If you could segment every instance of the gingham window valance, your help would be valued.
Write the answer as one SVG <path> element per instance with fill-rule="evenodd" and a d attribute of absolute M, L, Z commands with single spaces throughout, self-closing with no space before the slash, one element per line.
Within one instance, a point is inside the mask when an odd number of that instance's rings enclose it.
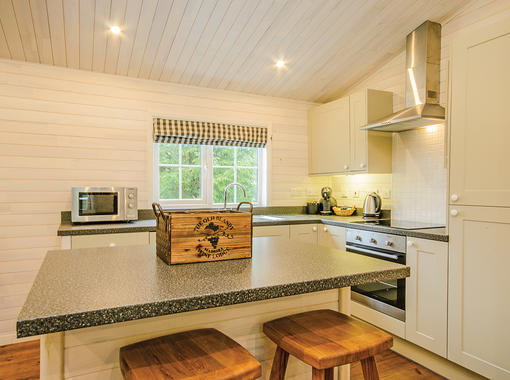
<path fill-rule="evenodd" d="M 196 121 L 174 120 L 169 119 L 153 118 L 153 141 L 157 143 L 180 143 L 187 144 L 218 145 L 252 147 L 262 148 L 266 146 L 268 133 L 267 128 L 250 126 L 235 125 L 220 123 Z"/>

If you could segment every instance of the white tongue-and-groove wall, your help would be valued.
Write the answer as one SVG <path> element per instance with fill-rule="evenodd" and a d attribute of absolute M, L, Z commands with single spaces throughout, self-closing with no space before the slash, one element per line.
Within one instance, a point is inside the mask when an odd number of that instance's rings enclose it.
<path fill-rule="evenodd" d="M 15 328 L 15 320 L 46 252 L 60 247 L 60 240 L 56 233 L 60 220 L 60 211 L 71 209 L 71 187 L 89 185 L 137 186 L 139 190 L 139 208 L 149 208 L 152 201 L 152 115 L 270 126 L 272 132 L 271 153 L 271 169 L 269 183 L 270 200 L 272 205 L 293 205 L 306 203 L 307 191 L 318 194 L 325 178 L 308 176 L 307 111 L 311 103 L 170 84 L 5 60 L 0 60 L 0 345 L 13 342 Z"/>

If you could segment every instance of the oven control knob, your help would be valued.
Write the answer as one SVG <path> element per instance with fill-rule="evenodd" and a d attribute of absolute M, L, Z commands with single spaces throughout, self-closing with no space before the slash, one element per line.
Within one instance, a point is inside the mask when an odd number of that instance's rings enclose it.
<path fill-rule="evenodd" d="M 393 246 L 393 242 L 391 241 L 387 241 L 386 240 L 385 245 L 391 247 Z"/>
<path fill-rule="evenodd" d="M 134 197 L 134 195 L 135 194 L 132 193 L 128 194 L 128 198 L 131 199 L 135 198 Z"/>
<path fill-rule="evenodd" d="M 134 204 L 133 203 L 129 203 L 128 206 L 129 208 L 133 208 L 134 206 Z"/>
<path fill-rule="evenodd" d="M 355 238 L 355 240 L 362 241 L 362 240 L 361 236 L 357 235 Z"/>
<path fill-rule="evenodd" d="M 377 244 L 377 240 L 373 238 L 371 238 L 370 241 L 371 243 L 376 244 Z"/>

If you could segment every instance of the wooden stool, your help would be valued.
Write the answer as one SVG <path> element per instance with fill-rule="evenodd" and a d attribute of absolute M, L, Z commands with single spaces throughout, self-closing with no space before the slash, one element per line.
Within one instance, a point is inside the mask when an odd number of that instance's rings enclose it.
<path fill-rule="evenodd" d="M 390 335 L 368 324 L 332 310 L 317 310 L 284 317 L 264 323 L 263 331 L 277 346 L 270 377 L 271 380 L 284 380 L 285 373 L 289 354 L 312 366 L 312 379 L 319 379 L 332 380 L 334 367 L 355 362 L 361 361 L 364 378 L 368 380 L 375 380 L 379 379 L 374 355 L 390 348 L 393 344 L 393 340 Z"/>
<path fill-rule="evenodd" d="M 120 366 L 124 379 L 132 380 L 149 379 L 153 380 L 172 379 L 234 379 L 251 380 L 261 376 L 261 365 L 248 351 L 233 340 L 215 329 L 199 329 L 156 338 L 126 346 L 120 349 Z"/>

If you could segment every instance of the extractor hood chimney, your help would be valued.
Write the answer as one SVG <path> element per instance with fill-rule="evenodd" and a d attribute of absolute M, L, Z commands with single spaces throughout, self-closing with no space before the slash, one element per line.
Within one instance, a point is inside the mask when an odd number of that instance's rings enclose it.
<path fill-rule="evenodd" d="M 406 108 L 376 121 L 362 128 L 362 130 L 392 132 L 400 132 L 444 122 L 445 118 L 445 109 L 439 105 L 440 62 L 441 48 L 441 25 L 427 20 L 407 36 L 406 45 Z"/>

